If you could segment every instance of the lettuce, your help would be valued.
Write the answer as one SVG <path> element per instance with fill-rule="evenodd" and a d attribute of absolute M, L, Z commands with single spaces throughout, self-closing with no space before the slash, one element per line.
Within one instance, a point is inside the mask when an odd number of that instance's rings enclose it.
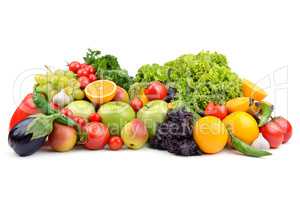
<path fill-rule="evenodd" d="M 143 66 L 139 69 L 135 78 L 135 82 L 143 82 L 160 81 L 177 89 L 177 93 L 174 102 L 180 102 L 186 106 L 189 110 L 193 110 L 194 112 L 199 113 L 205 108 L 208 102 L 213 102 L 221 104 L 225 103 L 227 100 L 241 96 L 241 80 L 229 67 L 225 56 L 215 52 L 203 51 L 195 55 L 191 54 L 183 55 L 174 60 L 168 62 L 161 66 L 157 64 Z"/>

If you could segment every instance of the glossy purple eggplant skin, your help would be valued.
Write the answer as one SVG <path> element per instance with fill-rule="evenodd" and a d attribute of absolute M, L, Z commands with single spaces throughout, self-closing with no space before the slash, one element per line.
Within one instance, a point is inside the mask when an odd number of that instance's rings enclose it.
<path fill-rule="evenodd" d="M 10 130 L 8 138 L 8 142 L 9 144 L 16 153 L 20 156 L 28 156 L 34 153 L 40 149 L 44 144 L 46 139 L 46 137 L 39 138 L 37 139 L 31 140 L 32 134 L 28 134 L 27 132 L 27 128 L 30 123 L 35 119 L 33 118 L 28 118 L 20 122 L 14 127 Z"/>

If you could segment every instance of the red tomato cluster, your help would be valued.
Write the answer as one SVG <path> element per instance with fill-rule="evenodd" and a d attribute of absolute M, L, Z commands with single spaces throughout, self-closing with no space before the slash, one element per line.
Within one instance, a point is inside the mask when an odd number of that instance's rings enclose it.
<path fill-rule="evenodd" d="M 95 74 L 96 72 L 95 68 L 93 66 L 83 63 L 81 63 L 77 61 L 74 61 L 68 64 L 69 70 L 76 74 L 79 78 L 77 79 L 79 80 L 81 89 L 84 89 L 88 84 L 97 80 L 97 78 Z"/>
<path fill-rule="evenodd" d="M 75 116 L 71 110 L 67 108 L 63 108 L 60 112 L 65 116 L 71 119 L 77 123 L 81 128 L 85 126 L 86 122 L 86 120 L 81 117 L 77 116 Z"/>

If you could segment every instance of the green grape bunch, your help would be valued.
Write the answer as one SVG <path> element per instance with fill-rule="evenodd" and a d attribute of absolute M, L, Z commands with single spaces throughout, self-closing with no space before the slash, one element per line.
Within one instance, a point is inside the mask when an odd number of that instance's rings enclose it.
<path fill-rule="evenodd" d="M 34 78 L 37 86 L 37 91 L 46 94 L 47 97 L 50 102 L 54 96 L 62 90 L 64 90 L 67 95 L 71 97 L 75 100 L 80 100 L 84 98 L 85 96 L 84 92 L 80 89 L 80 84 L 75 73 L 72 72 L 67 70 L 56 70 L 53 72 L 48 68 L 47 67 L 48 71 L 46 74 L 36 74 Z"/>

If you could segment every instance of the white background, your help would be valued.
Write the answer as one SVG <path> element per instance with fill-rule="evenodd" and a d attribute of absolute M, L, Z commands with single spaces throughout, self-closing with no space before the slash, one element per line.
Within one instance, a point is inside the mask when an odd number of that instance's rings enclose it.
<path fill-rule="evenodd" d="M 238 1 L 229 0 L 225 1 L 188 1 L 159 1 L 125 0 L 93 1 L 89 0 L 79 1 L 31 1 L 2 0 L 0 4 L 1 111 L 0 164 L 0 199 L 133 199 L 271 199 L 299 199 L 300 168 L 299 163 L 299 110 L 298 101 L 300 36 L 299 25 L 300 16 L 297 1 Z M 140 65 L 148 63 L 163 63 L 185 53 L 196 53 L 202 50 L 212 50 L 226 54 L 232 69 L 241 76 L 262 84 L 271 81 L 271 88 L 267 89 L 270 94 L 269 101 L 276 102 L 277 112 L 288 117 L 294 127 L 294 135 L 290 143 L 273 152 L 271 157 L 259 159 L 245 157 L 229 152 L 223 152 L 217 155 L 187 158 L 177 157 L 167 153 L 146 149 L 138 151 L 122 151 L 118 152 L 81 150 L 65 153 L 40 152 L 30 157 L 18 158 L 7 145 L 8 124 L 10 117 L 22 96 L 29 92 L 33 83 L 30 75 L 45 64 L 59 68 L 65 67 L 66 62 L 81 59 L 87 48 L 100 48 L 103 52 L 117 55 L 120 62 L 133 76 Z M 288 66 L 288 78 L 286 76 L 287 69 L 283 66 Z M 15 81 L 18 88 L 14 89 Z"/>

